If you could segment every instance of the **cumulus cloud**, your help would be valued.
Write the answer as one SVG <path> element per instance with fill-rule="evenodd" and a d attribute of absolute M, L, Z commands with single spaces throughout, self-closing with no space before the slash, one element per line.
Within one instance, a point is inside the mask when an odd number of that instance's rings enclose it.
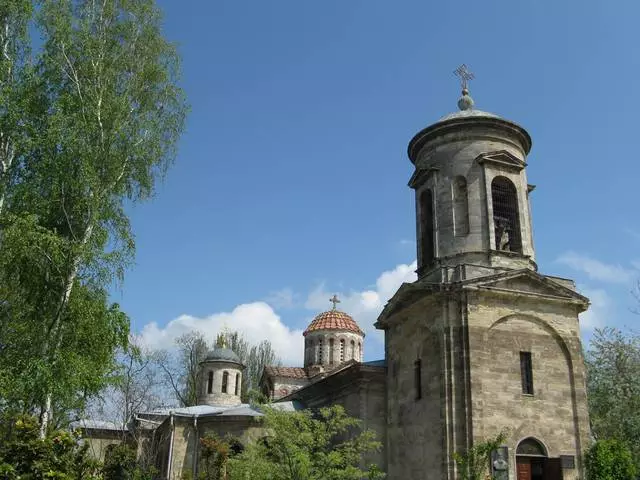
<path fill-rule="evenodd" d="M 404 282 L 414 282 L 417 277 L 415 273 L 417 266 L 415 261 L 410 264 L 400 264 L 393 269 L 382 273 L 376 281 L 375 288 L 359 291 L 329 291 L 324 284 L 319 285 L 309 294 L 305 303 L 306 308 L 315 312 L 327 310 L 329 304 L 328 300 L 333 294 L 337 294 L 341 301 L 339 308 L 352 316 L 368 335 L 375 331 L 373 324 L 386 303 Z M 383 337 L 381 331 L 373 337 L 382 342 Z"/>
<path fill-rule="evenodd" d="M 625 268 L 619 265 L 608 264 L 588 256 L 569 251 L 561 255 L 556 262 L 566 265 L 575 270 L 585 274 L 591 279 L 611 283 L 630 283 L 636 274 L 630 269 Z"/>
<path fill-rule="evenodd" d="M 256 344 L 263 340 L 269 340 L 284 363 L 294 365 L 302 364 L 303 354 L 302 331 L 289 328 L 281 319 L 271 306 L 264 302 L 255 302 L 237 306 L 230 312 L 217 313 L 204 317 L 197 317 L 185 314 L 178 317 L 161 327 L 155 322 L 145 325 L 140 334 L 143 344 L 151 348 L 171 348 L 175 339 L 186 332 L 201 331 L 209 342 L 213 342 L 219 332 L 226 328 L 233 331 L 240 331 L 251 344 Z"/>
<path fill-rule="evenodd" d="M 301 329 L 295 329 L 286 325 L 274 309 L 290 309 L 299 304 L 297 300 L 301 295 L 287 288 L 268 295 L 268 301 L 260 301 L 239 305 L 229 312 L 221 312 L 202 317 L 184 314 L 162 326 L 155 322 L 145 325 L 139 335 L 143 345 L 153 349 L 169 349 L 173 347 L 175 339 L 183 334 L 194 331 L 201 331 L 209 342 L 213 342 L 219 332 L 225 329 L 241 332 L 251 344 L 256 344 L 263 340 L 269 340 L 285 365 L 302 365 L 304 344 Z M 409 264 L 400 264 L 393 269 L 382 273 L 377 279 L 375 285 L 365 290 L 344 292 L 328 290 L 323 283 L 311 291 L 306 298 L 304 305 L 309 314 L 309 318 L 296 320 L 310 320 L 316 313 L 330 309 L 329 300 L 333 294 L 337 293 L 341 300 L 339 307 L 353 316 L 367 334 L 374 332 L 373 323 L 389 298 L 393 295 L 403 282 L 413 282 L 416 278 L 416 262 Z M 383 335 L 380 333 L 370 336 L 382 343 Z"/>

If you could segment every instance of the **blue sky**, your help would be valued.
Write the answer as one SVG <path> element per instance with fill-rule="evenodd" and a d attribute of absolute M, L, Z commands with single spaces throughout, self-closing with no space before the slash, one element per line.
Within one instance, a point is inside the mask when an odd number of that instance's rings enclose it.
<path fill-rule="evenodd" d="M 455 109 L 460 87 L 452 72 L 460 63 L 467 63 L 477 76 L 470 88 L 478 108 L 497 113 L 526 127 L 534 140 L 528 168 L 529 181 L 537 186 L 532 203 L 537 260 L 542 273 L 572 277 L 595 304 L 584 323 L 586 338 L 593 325 L 634 325 L 632 289 L 639 274 L 640 222 L 637 215 L 639 166 L 636 145 L 640 99 L 634 87 L 640 70 L 638 17 L 640 5 L 637 1 L 462 1 L 450 2 L 351 0 L 298 1 L 161 0 L 167 36 L 179 44 L 183 58 L 184 84 L 192 109 L 176 163 L 153 201 L 133 208 L 131 213 L 138 246 L 136 263 L 113 298 L 130 314 L 135 329 L 155 345 L 164 346 L 179 332 L 200 327 L 212 336 L 221 325 L 244 330 L 251 339 L 267 337 L 275 341 L 285 362 L 302 359 L 301 330 L 316 313 L 330 306 L 328 299 L 335 291 L 344 297 L 343 309 L 353 314 L 368 332 L 365 358 L 382 357 L 382 344 L 370 327 L 380 307 L 402 280 L 411 279 L 411 263 L 415 260 L 413 195 L 406 183 L 413 170 L 405 151 L 412 134 Z"/>

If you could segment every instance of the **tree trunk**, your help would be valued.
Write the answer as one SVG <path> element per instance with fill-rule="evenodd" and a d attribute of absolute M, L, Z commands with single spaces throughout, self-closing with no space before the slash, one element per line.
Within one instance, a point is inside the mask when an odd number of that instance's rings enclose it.
<path fill-rule="evenodd" d="M 56 354 L 62 342 L 62 318 L 72 292 L 74 284 L 78 274 L 82 256 L 82 250 L 90 240 L 93 230 L 93 224 L 91 220 L 85 231 L 82 239 L 80 243 L 80 250 L 75 253 L 70 270 L 64 285 L 65 287 L 49 330 L 45 336 L 42 351 L 42 358 L 46 361 L 54 362 Z M 45 438 L 48 425 L 51 418 L 52 408 L 52 394 L 48 386 L 44 404 L 41 409 L 39 435 L 41 439 Z"/>

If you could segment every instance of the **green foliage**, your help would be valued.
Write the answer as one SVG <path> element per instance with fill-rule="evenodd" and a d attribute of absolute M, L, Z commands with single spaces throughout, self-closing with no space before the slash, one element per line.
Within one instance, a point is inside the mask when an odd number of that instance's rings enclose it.
<path fill-rule="evenodd" d="M 361 464 L 366 461 L 366 455 L 380 449 L 381 445 L 375 438 L 375 434 L 368 430 L 360 431 L 360 422 L 356 419 L 348 416 L 342 406 L 335 406 L 328 408 L 323 408 L 315 415 L 311 411 L 285 412 L 265 407 L 264 426 L 269 435 L 261 441 L 252 444 L 241 454 L 228 460 L 228 480 L 244 480 L 248 478 L 255 480 L 359 480 L 364 479 L 375 480 L 384 478 L 384 475 L 377 466 L 371 464 L 365 469 L 361 469 Z"/>
<path fill-rule="evenodd" d="M 636 477 L 636 467 L 634 463 L 631 451 L 621 442 L 617 440 L 600 440 L 592 445 L 585 457 L 585 461 L 588 480 L 634 480 Z"/>
<path fill-rule="evenodd" d="M 250 392 L 258 390 L 261 377 L 265 366 L 271 365 L 276 366 L 281 363 L 272 346 L 268 340 L 264 340 L 256 345 L 251 345 L 239 331 L 219 333 L 216 339 L 216 346 L 220 346 L 225 345 L 237 354 L 243 364 L 246 368 L 242 380 L 242 402 L 250 402 Z"/>
<path fill-rule="evenodd" d="M 36 418 L 25 416 L 12 417 L 5 416 L 0 419 L 0 435 L 2 439 L 0 446 L 0 478 L 7 480 L 32 480 L 47 479 L 70 480 L 97 480 L 101 478 L 99 464 L 88 457 L 87 446 L 80 446 L 78 434 L 62 431 L 52 431 L 43 439 L 39 439 L 39 426 Z"/>
<path fill-rule="evenodd" d="M 229 440 L 221 439 L 216 434 L 209 434 L 200 439 L 201 456 L 200 460 L 198 480 L 226 480 L 227 463 L 232 453 L 231 446 Z"/>
<path fill-rule="evenodd" d="M 632 333 L 624 333 L 614 328 L 596 329 L 590 344 L 590 348 L 585 356 L 587 367 L 587 382 L 589 409 L 592 431 L 596 439 L 616 439 L 629 446 L 636 464 L 636 468 L 640 470 L 640 336 Z"/>
<path fill-rule="evenodd" d="M 155 470 L 146 470 L 141 467 L 137 459 L 137 453 L 135 448 L 123 443 L 111 449 L 105 460 L 103 468 L 104 480 L 152 480 L 155 474 Z"/>
<path fill-rule="evenodd" d="M 243 403 L 251 401 L 250 392 L 257 390 L 264 366 L 269 365 L 279 365 L 280 362 L 269 341 L 265 340 L 256 345 L 251 345 L 240 332 L 227 332 L 218 334 L 212 346 L 208 344 L 202 332 L 194 331 L 182 335 L 175 340 L 177 355 L 164 351 L 156 352 L 155 357 L 156 363 L 163 372 L 167 381 L 171 386 L 178 400 L 182 406 L 191 406 L 197 404 L 199 386 L 203 383 L 201 378 L 200 365 L 211 348 L 224 346 L 235 352 L 246 367 L 243 377 L 241 394 Z"/>
<path fill-rule="evenodd" d="M 506 438 L 506 434 L 502 432 L 494 438 L 473 445 L 468 451 L 463 454 L 457 452 L 453 454 L 453 458 L 457 465 L 459 473 L 461 478 L 467 480 L 483 480 L 487 475 L 488 470 L 490 467 L 491 456 L 492 452 L 498 449 L 504 442 Z"/>
<path fill-rule="evenodd" d="M 33 2 L 10 0 L 0 4 L 0 26 L 9 27 L 10 37 L 0 28 L 0 47 L 8 54 L 0 59 L 0 339 L 0 411 L 9 408 L 25 412 L 41 411 L 42 435 L 53 412 L 58 412 L 57 422 L 65 421 L 65 413 L 83 408 L 86 398 L 101 390 L 113 376 L 115 352 L 127 347 L 129 321 L 117 304 L 108 303 L 108 292 L 113 283 L 122 280 L 126 268 L 132 263 L 135 244 L 124 204 L 149 198 L 174 158 L 177 141 L 183 129 L 186 111 L 183 92 L 177 85 L 180 71 L 177 51 L 161 34 L 161 15 L 153 0 L 128 0 L 96 2 L 88 0 L 52 0 Z M 41 46 L 33 62 L 27 62 L 31 31 L 37 32 Z"/>

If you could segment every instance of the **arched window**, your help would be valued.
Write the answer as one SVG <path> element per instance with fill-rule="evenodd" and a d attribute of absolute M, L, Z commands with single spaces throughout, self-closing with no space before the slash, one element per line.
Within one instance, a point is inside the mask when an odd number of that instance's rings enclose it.
<path fill-rule="evenodd" d="M 433 219 L 434 215 L 433 196 L 430 189 L 425 189 L 420 195 L 419 199 L 420 217 L 420 247 L 421 265 L 422 267 L 430 265 L 433 261 L 435 244 Z"/>
<path fill-rule="evenodd" d="M 535 456 L 539 456 L 546 457 L 547 453 L 545 447 L 537 440 L 530 437 L 523 440 L 519 443 L 516 451 L 516 455 Z"/>
<path fill-rule="evenodd" d="M 332 337 L 329 341 L 329 363 L 332 364 L 334 363 L 334 340 Z"/>
<path fill-rule="evenodd" d="M 358 361 L 361 362 L 362 360 L 362 346 L 360 342 L 358 344 Z"/>
<path fill-rule="evenodd" d="M 209 372 L 208 374 L 207 393 L 210 394 L 213 392 L 213 372 Z"/>
<path fill-rule="evenodd" d="M 222 381 L 222 385 L 221 392 L 223 393 L 227 393 L 228 391 L 228 389 L 229 373 L 226 371 L 223 372 Z"/>
<path fill-rule="evenodd" d="M 464 176 L 456 176 L 452 182 L 452 198 L 453 204 L 454 236 L 463 236 L 469 234 L 469 222 L 468 201 L 467 182 Z"/>
<path fill-rule="evenodd" d="M 345 352 L 345 341 L 346 340 L 342 339 L 340 341 L 340 362 L 344 362 Z"/>
<path fill-rule="evenodd" d="M 355 359 L 355 341 L 353 340 L 351 340 L 351 346 L 350 359 Z"/>
<path fill-rule="evenodd" d="M 519 220 L 517 192 L 516 188 L 512 182 L 505 177 L 499 176 L 492 181 L 492 194 L 493 214 L 496 249 L 498 250 L 522 253 L 521 234 Z"/>
<path fill-rule="evenodd" d="M 323 362 L 323 340 L 321 339 L 319 340 L 318 341 L 318 364 L 322 364 Z"/>
<path fill-rule="evenodd" d="M 240 374 L 238 373 L 235 378 L 235 393 L 234 393 L 236 396 L 239 395 L 240 383 Z"/>

